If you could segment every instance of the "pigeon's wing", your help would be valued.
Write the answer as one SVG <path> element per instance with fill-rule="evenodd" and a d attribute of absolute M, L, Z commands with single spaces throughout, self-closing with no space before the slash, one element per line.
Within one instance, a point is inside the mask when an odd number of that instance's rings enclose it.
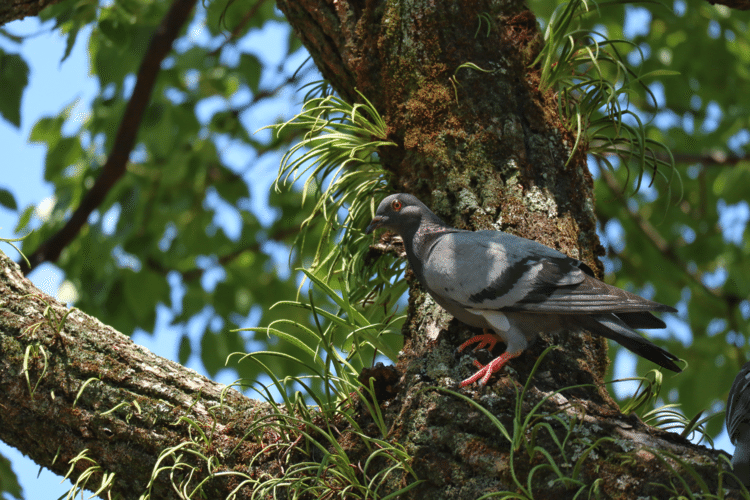
<path fill-rule="evenodd" d="M 609 312 L 618 314 L 630 326 L 637 327 L 660 328 L 664 326 L 661 321 L 650 315 L 638 314 L 649 311 L 676 311 L 674 308 L 652 301 L 605 283 L 588 275 L 576 266 L 577 261 L 568 258 L 564 259 L 543 259 L 536 264 L 538 271 L 534 277 L 530 292 L 510 308 L 514 310 L 566 314 L 583 313 L 600 313 Z"/>
<path fill-rule="evenodd" d="M 568 314 L 622 313 L 622 320 L 629 325 L 652 325 L 659 328 L 662 324 L 656 317 L 639 314 L 648 311 L 675 311 L 670 307 L 654 302 L 602 282 L 590 275 L 591 270 L 581 262 L 536 242 L 495 231 L 448 233 L 435 241 L 424 260 L 424 281 L 429 291 L 468 309 L 515 311 Z"/>
<path fill-rule="evenodd" d="M 467 309 L 497 310 L 514 305 L 532 292 L 532 278 L 535 271 L 528 261 L 515 262 L 503 242 L 495 238 L 481 235 L 488 232 L 462 232 L 446 233 L 437 237 L 421 258 L 422 268 L 423 284 L 431 294 L 451 303 Z"/>
<path fill-rule="evenodd" d="M 729 396 L 727 402 L 725 417 L 727 429 L 730 439 L 734 444 L 735 440 L 735 435 L 743 421 L 747 422 L 750 418 L 750 363 L 746 363 L 741 369 L 734 381 L 729 392 Z"/>

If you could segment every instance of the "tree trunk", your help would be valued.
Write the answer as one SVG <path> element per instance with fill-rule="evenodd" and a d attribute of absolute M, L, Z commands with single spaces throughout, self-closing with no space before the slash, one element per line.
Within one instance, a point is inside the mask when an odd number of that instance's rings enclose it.
<path fill-rule="evenodd" d="M 494 227 L 545 243 L 583 261 L 601 274 L 593 208 L 592 182 L 580 150 L 565 166 L 574 140 L 558 119 L 554 94 L 538 92 L 536 71 L 529 66 L 541 44 L 534 16 L 522 4 L 503 2 L 321 2 L 278 2 L 320 68 L 342 96 L 354 101 L 357 89 L 367 96 L 386 119 L 391 139 L 400 146 L 381 151 L 384 164 L 394 175 L 394 190 L 413 192 L 453 225 L 472 229 Z M 302 451 L 303 426 L 295 430 L 287 423 L 275 429 L 260 424 L 284 419 L 278 412 L 133 344 L 131 340 L 80 311 L 70 310 L 34 288 L 4 254 L 0 258 L 0 438 L 61 475 L 75 462 L 71 476 L 95 490 L 106 473 L 114 473 L 111 492 L 135 499 L 151 485 L 153 498 L 179 498 L 173 483 L 189 484 L 188 492 L 202 480 L 205 498 L 225 498 L 247 479 L 234 498 L 250 498 L 254 478 L 279 476 L 298 461 L 323 458 Z M 543 338 L 511 364 L 512 374 L 495 375 L 487 387 L 458 390 L 456 382 L 474 371 L 468 356 L 457 357 L 454 348 L 472 333 L 443 313 L 414 284 L 395 397 L 381 405 L 390 430 L 387 440 L 401 444 L 413 458 L 411 464 L 421 482 L 402 497 L 475 498 L 490 492 L 510 491 L 522 498 L 634 498 L 642 495 L 665 499 L 688 490 L 717 492 L 719 454 L 621 414 L 602 383 L 607 366 L 606 342 L 579 333 Z M 355 469 L 367 460 L 367 452 L 344 431 L 340 442 Z M 392 491 L 412 480 L 393 473 L 384 486 Z M 548 353 L 532 377 L 532 366 L 549 344 L 562 346 Z M 154 473 L 155 468 L 173 465 L 180 456 L 181 469 Z M 334 488 L 314 496 L 346 495 Z M 446 392 L 446 388 L 467 395 L 473 403 Z M 368 414 L 361 409 L 356 421 L 367 424 Z M 478 405 L 499 419 L 495 425 Z M 530 379 L 530 387 L 519 396 L 520 388 Z M 690 466 L 696 475 L 687 475 L 682 466 Z M 554 395 L 559 388 L 577 386 Z"/>
<path fill-rule="evenodd" d="M 414 193 L 449 224 L 466 229 L 499 229 L 538 241 L 585 262 L 601 276 L 603 267 L 596 257 L 604 253 L 595 231 L 593 184 L 582 149 L 570 155 L 574 137 L 559 120 L 554 92 L 540 93 L 538 69 L 530 67 L 543 43 L 535 17 L 522 2 L 465 1 L 433 2 L 370 2 L 310 0 L 278 0 L 278 4 L 326 77 L 342 97 L 356 101 L 355 89 L 363 93 L 387 120 L 389 139 L 400 145 L 379 152 L 385 167 L 393 173 L 393 191 Z M 676 461 L 659 461 L 648 449 L 665 450 L 698 469 L 712 492 L 717 490 L 718 454 L 668 433 L 643 425 L 637 417 L 622 415 L 602 384 L 608 364 L 606 340 L 571 331 L 555 338 L 545 336 L 511 364 L 514 375 L 495 375 L 487 388 L 469 387 L 463 391 L 495 415 L 511 431 L 518 389 L 527 381 L 537 357 L 550 343 L 561 347 L 545 356 L 522 403 L 523 414 L 559 388 L 579 386 L 547 399 L 543 411 L 578 423 L 567 448 L 554 446 L 554 440 L 516 422 L 517 446 L 522 442 L 542 445 L 569 479 L 576 453 L 595 448 L 580 465 L 575 478 L 589 491 L 621 499 L 639 496 L 671 497 L 664 486 L 676 482 Z M 392 437 L 413 453 L 418 478 L 426 480 L 414 492 L 439 498 L 476 498 L 486 493 L 531 487 L 535 498 L 571 498 L 579 492 L 578 483 L 558 477 L 551 467 L 533 468 L 547 461 L 541 453 L 527 448 L 527 455 L 512 447 L 485 415 L 462 400 L 427 387 L 440 386 L 458 390 L 455 382 L 474 372 L 469 357 L 456 356 L 455 347 L 474 334 L 465 326 L 447 316 L 413 283 L 404 351 L 398 365 L 401 376 L 397 399 L 389 404 Z M 561 441 L 566 434 L 557 422 L 555 431 Z M 690 480 L 681 487 L 698 488 Z"/>

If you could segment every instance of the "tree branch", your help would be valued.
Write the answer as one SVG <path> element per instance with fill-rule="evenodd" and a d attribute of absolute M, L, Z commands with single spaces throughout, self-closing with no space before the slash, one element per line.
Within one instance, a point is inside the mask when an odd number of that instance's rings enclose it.
<path fill-rule="evenodd" d="M 0 0 L 0 26 L 12 21 L 22 19 L 28 16 L 34 16 L 38 14 L 45 8 L 50 5 L 57 4 L 60 0 Z"/>
<path fill-rule="evenodd" d="M 176 363 L 155 356 L 120 333 L 76 309 L 70 310 L 32 285 L 9 258 L 0 252 L 0 417 L 0 440 L 23 451 L 39 464 L 63 476 L 69 471 L 73 483 L 95 470 L 85 487 L 94 491 L 105 477 L 111 478 L 109 495 L 135 499 L 150 490 L 150 498 L 176 499 L 175 481 L 190 492 L 199 485 L 205 498 L 256 499 L 259 483 L 283 476 L 277 488 L 280 497 L 291 492 L 292 482 L 304 489 L 307 475 L 284 476 L 299 464 L 359 470 L 362 481 L 382 470 L 376 459 L 379 450 L 368 450 L 356 436 L 364 429 L 409 451 L 411 464 L 429 492 L 444 492 L 447 471 L 451 477 L 461 474 L 466 491 L 516 491 L 507 469 L 508 463 L 524 481 L 533 466 L 536 492 L 554 480 L 551 467 L 537 467 L 545 458 L 521 444 L 514 461 L 507 462 L 508 442 L 484 414 L 468 403 L 433 386 L 432 372 L 403 374 L 401 380 L 390 381 L 399 391 L 393 400 L 379 404 L 389 436 L 381 436 L 356 395 L 345 401 L 353 411 L 347 419 L 308 422 L 294 415 L 287 421 L 277 408 L 247 398 Z M 634 415 L 627 416 L 585 398 L 585 387 L 561 389 L 557 380 L 543 367 L 518 408 L 514 399 L 520 396 L 516 383 L 505 375 L 495 387 L 465 389 L 464 394 L 480 399 L 512 433 L 550 450 L 559 470 L 571 472 L 573 464 L 556 453 L 550 435 L 569 433 L 570 443 L 579 451 L 591 446 L 576 463 L 577 483 L 604 478 L 601 488 L 627 499 L 642 495 L 661 499 L 670 496 L 657 484 L 670 484 L 669 467 L 654 468 L 655 454 L 666 452 L 691 465 L 712 488 L 716 480 L 715 464 L 721 453 L 688 443 L 674 434 L 646 426 Z M 447 348 L 445 334 L 436 341 L 425 336 L 425 343 L 434 343 L 430 356 L 444 367 L 453 362 L 453 349 Z M 308 443 L 316 427 L 330 429 L 339 442 L 325 452 Z M 406 478 L 397 473 L 383 475 L 382 493 L 403 487 Z M 566 353 L 553 350 L 544 361 L 549 366 L 565 366 Z M 555 499 L 574 499 L 578 487 L 556 486 Z M 435 316 L 422 325 L 426 332 L 439 332 L 441 319 Z M 517 420 L 516 411 L 526 413 L 539 404 L 534 420 Z M 332 481 L 322 492 L 339 492 L 347 483 Z M 518 365 L 520 378 L 533 376 L 524 365 Z M 422 498 L 416 489 L 401 498 Z M 662 456 L 678 471 L 682 464 Z M 683 473 L 687 485 L 695 479 Z M 362 471 L 363 463 L 370 463 L 370 470 Z M 522 423 L 539 427 L 519 428 Z M 350 423 L 357 422 L 357 433 Z"/>
<path fill-rule="evenodd" d="M 733 9 L 740 10 L 750 10 L 750 0 L 706 0 L 712 5 L 719 4 Z"/>
<path fill-rule="evenodd" d="M 750 155 L 737 156 L 731 155 L 727 155 L 725 151 L 720 150 L 704 154 L 700 154 L 681 152 L 673 152 L 673 156 L 675 163 L 696 164 L 700 164 L 707 167 L 712 166 L 735 166 L 739 163 L 750 160 Z M 668 156 L 661 154 L 657 154 L 657 158 L 666 162 L 670 161 Z"/>
<path fill-rule="evenodd" d="M 724 150 L 718 150 L 703 154 L 672 151 L 672 158 L 666 154 L 659 152 L 654 155 L 656 159 L 665 163 L 670 164 L 672 159 L 677 164 L 700 164 L 706 167 L 717 166 L 735 166 L 742 162 L 750 161 L 750 155 L 737 156 L 733 155 L 728 155 Z M 616 148 L 627 152 L 627 146 L 619 144 Z M 606 156 L 616 156 L 613 152 Z"/>
<path fill-rule="evenodd" d="M 209 473 L 205 463 L 191 459 L 191 451 L 199 450 L 209 456 L 220 457 L 221 468 L 242 470 L 242 465 L 262 448 L 262 443 L 248 433 L 250 429 L 270 413 L 269 405 L 248 399 L 236 391 L 216 383 L 172 361 L 158 357 L 132 342 L 129 338 L 76 309 L 71 310 L 38 290 L 21 274 L 17 265 L 0 251 L 0 388 L 0 440 L 23 451 L 37 463 L 65 476 L 71 466 L 71 460 L 83 453 L 89 458 L 77 464 L 72 474 L 73 483 L 91 465 L 102 467 L 87 487 L 95 490 L 104 473 L 114 473 L 112 492 L 127 498 L 139 498 L 154 477 L 153 498 L 176 498 L 167 473 L 157 476 L 152 472 L 159 457 L 174 446 L 182 446 L 185 463 L 196 466 L 195 479 L 208 477 Z M 207 491 L 220 491 L 214 498 L 225 498 L 232 487 L 230 480 L 217 478 Z M 262 468 L 274 468 L 275 453 L 256 463 Z M 211 437 L 208 443 L 192 440 L 197 431 Z M 162 465 L 171 464 L 174 457 L 167 457 Z"/>
<path fill-rule="evenodd" d="M 211 52 L 211 55 L 215 56 L 221 53 L 221 52 L 226 46 L 228 44 L 236 40 L 242 31 L 248 23 L 254 16 L 266 0 L 256 0 L 256 2 L 244 15 L 238 24 L 232 29 L 231 33 L 222 44 Z M 227 3 L 227 9 L 231 4 L 232 3 Z"/>
<path fill-rule="evenodd" d="M 28 257 L 30 267 L 23 261 L 18 262 L 25 275 L 44 261 L 56 261 L 62 251 L 78 234 L 87 221 L 92 212 L 98 208 L 112 188 L 125 173 L 128 160 L 135 143 L 141 120 L 148 103 L 163 60 L 169 52 L 180 31 L 187 21 L 197 0 L 175 0 L 151 39 L 150 44 L 139 69 L 136 83 L 117 132 L 112 149 L 101 173 L 64 226 L 60 230 L 31 253 Z"/>

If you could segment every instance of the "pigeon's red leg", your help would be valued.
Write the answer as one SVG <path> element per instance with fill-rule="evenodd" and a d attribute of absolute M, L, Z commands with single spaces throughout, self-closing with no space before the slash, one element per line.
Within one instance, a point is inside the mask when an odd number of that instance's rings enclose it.
<path fill-rule="evenodd" d="M 464 387 L 475 382 L 481 378 L 480 385 L 486 385 L 492 374 L 498 371 L 511 359 L 520 355 L 524 351 L 520 350 L 512 353 L 507 351 L 493 360 L 485 366 L 483 366 L 477 361 L 474 362 L 475 366 L 482 368 L 472 376 L 461 382 L 460 387 Z"/>
<path fill-rule="evenodd" d="M 492 333 L 488 333 L 488 329 L 483 329 L 484 333 L 482 335 L 478 335 L 471 338 L 462 344 L 458 349 L 459 353 L 465 349 L 472 344 L 479 343 L 473 350 L 475 351 L 479 349 L 483 348 L 487 346 L 488 350 L 492 350 L 499 340 L 501 342 L 504 340 L 496 334 Z"/>

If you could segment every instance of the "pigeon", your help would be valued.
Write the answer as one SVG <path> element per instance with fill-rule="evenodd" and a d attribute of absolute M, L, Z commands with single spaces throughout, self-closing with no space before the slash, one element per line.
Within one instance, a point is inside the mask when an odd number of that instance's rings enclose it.
<path fill-rule="evenodd" d="M 726 407 L 725 420 L 728 434 L 731 441 L 735 446 L 735 451 L 732 457 L 732 464 L 734 473 L 745 486 L 750 487 L 750 362 L 744 364 L 734 381 L 730 389 Z"/>
<path fill-rule="evenodd" d="M 511 359 L 520 355 L 540 332 L 554 333 L 569 330 L 583 329 L 617 342 L 636 354 L 674 372 L 682 371 L 675 363 L 680 359 L 644 338 L 633 329 L 666 328 L 665 323 L 648 311 L 677 312 L 672 307 L 648 300 L 600 281 L 586 264 L 538 242 L 495 230 L 469 231 L 450 227 L 413 195 L 401 193 L 388 196 L 380 204 L 372 221 L 365 230 L 368 235 L 377 228 L 385 228 L 398 233 L 402 237 L 409 265 L 423 287 L 438 304 L 464 324 L 485 329 L 484 333 L 473 337 L 459 347 L 459 352 L 473 344 L 478 344 L 474 350 L 486 347 L 491 351 L 497 342 L 506 343 L 506 351 L 486 365 L 474 361 L 479 371 L 459 384 L 464 387 L 480 380 L 480 385 L 486 385 L 492 374 L 498 371 Z"/>

